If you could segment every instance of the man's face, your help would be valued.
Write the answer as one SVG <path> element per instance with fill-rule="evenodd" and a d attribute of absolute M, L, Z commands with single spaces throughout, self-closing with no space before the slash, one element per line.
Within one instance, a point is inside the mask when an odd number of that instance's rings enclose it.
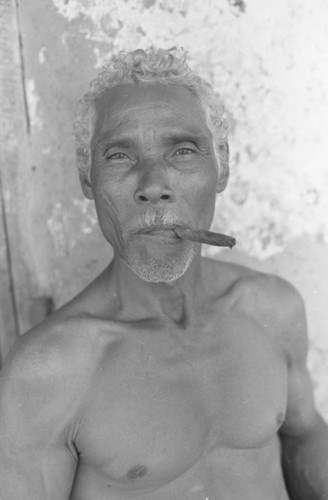
<path fill-rule="evenodd" d="M 115 256 L 123 259 L 136 274 L 146 281 L 155 282 L 177 280 L 187 269 L 199 249 L 198 244 L 178 239 L 170 226 L 186 224 L 194 228 L 209 229 L 213 217 L 216 191 L 218 183 L 218 170 L 211 133 L 207 126 L 205 114 L 200 103 L 189 90 L 181 86 L 157 84 L 119 86 L 106 91 L 98 100 L 96 110 L 96 123 L 91 145 L 92 153 L 91 186 L 101 229 L 105 237 L 114 248 Z"/>

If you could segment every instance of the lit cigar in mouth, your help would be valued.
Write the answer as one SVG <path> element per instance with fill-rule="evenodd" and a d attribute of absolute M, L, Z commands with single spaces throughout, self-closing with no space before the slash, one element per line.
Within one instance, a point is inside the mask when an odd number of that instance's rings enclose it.
<path fill-rule="evenodd" d="M 186 240 L 217 246 L 224 247 L 228 247 L 231 249 L 236 244 L 236 240 L 232 237 L 224 234 L 218 233 L 213 232 L 205 230 L 200 230 L 192 229 L 187 226 L 176 226 L 173 230 L 176 235 L 181 239 Z"/>

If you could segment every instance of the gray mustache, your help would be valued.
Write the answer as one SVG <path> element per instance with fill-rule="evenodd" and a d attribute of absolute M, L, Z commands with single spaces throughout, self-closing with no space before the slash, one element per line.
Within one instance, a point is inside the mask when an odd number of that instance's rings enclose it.
<path fill-rule="evenodd" d="M 140 214 L 131 227 L 127 228 L 134 232 L 158 226 L 169 226 L 180 225 L 184 224 L 192 225 L 192 222 L 189 217 L 179 216 L 173 211 L 168 209 L 162 210 L 154 210 L 153 208 L 149 207 L 144 213 Z"/>

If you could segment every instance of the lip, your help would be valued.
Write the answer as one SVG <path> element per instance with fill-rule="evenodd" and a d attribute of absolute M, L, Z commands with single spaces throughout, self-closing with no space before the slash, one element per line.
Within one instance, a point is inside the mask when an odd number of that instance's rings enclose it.
<path fill-rule="evenodd" d="M 137 234 L 151 234 L 169 232 L 173 232 L 175 228 L 182 224 L 174 224 L 172 225 L 161 225 L 148 227 L 142 228 L 137 231 Z"/>
<path fill-rule="evenodd" d="M 150 227 L 142 228 L 136 233 L 138 234 L 147 236 L 172 240 L 174 239 L 178 239 L 174 231 L 174 229 L 180 224 L 175 224 L 173 225 L 156 226 Z"/>

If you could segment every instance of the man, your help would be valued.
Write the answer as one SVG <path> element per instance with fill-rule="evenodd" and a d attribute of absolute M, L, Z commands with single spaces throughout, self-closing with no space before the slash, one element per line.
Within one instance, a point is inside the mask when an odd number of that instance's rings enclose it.
<path fill-rule="evenodd" d="M 323 500 L 328 498 L 328 429 L 315 409 L 310 378 L 306 368 L 307 339 L 302 299 L 291 285 L 280 279 L 239 266 L 201 258 L 201 244 L 188 239 L 188 228 L 196 234 L 206 236 L 213 217 L 216 193 L 224 190 L 228 176 L 228 147 L 221 107 L 215 105 L 212 89 L 187 67 L 183 54 L 153 48 L 120 55 L 114 65 L 106 67 L 82 101 L 76 124 L 78 162 L 83 190 L 87 198 L 94 199 L 102 232 L 114 250 L 114 259 L 107 269 L 77 297 L 18 340 L 7 359 L 0 376 L 0 500 L 123 500 L 127 499 L 160 500 Z"/>

